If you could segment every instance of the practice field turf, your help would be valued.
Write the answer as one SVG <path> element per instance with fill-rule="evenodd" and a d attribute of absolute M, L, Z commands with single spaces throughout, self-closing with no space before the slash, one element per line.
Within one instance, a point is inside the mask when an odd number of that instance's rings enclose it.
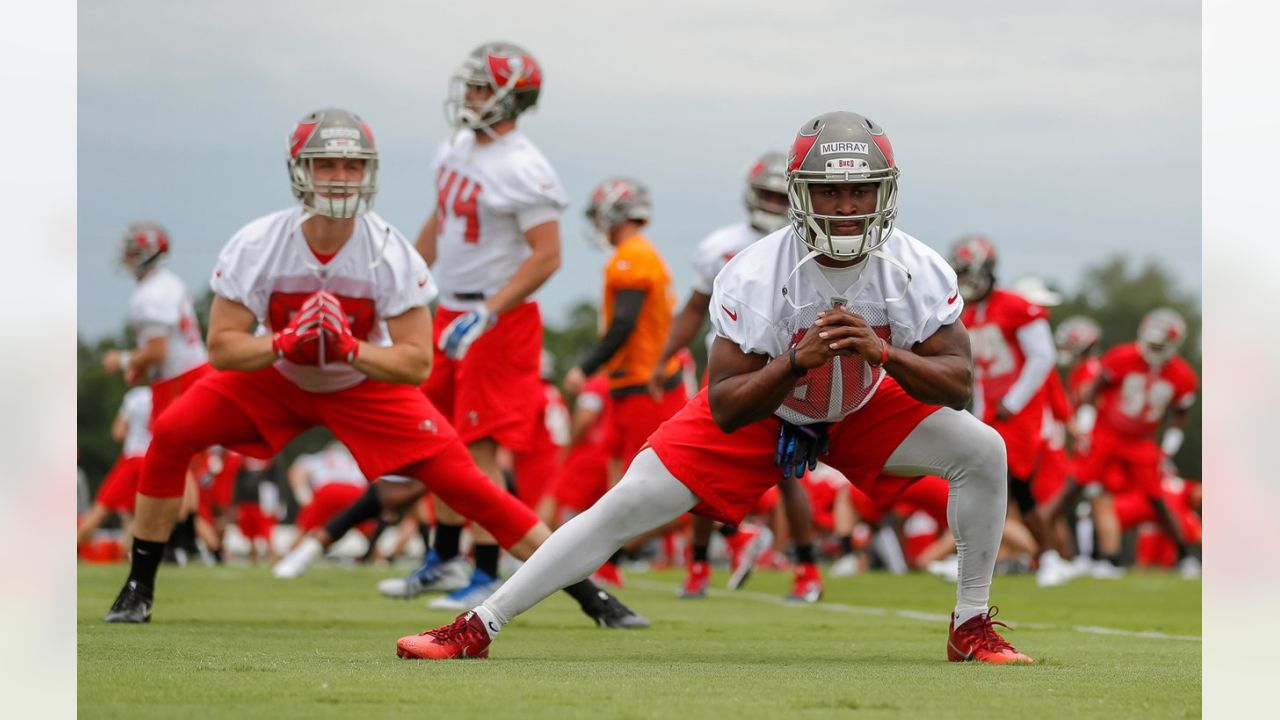
<path fill-rule="evenodd" d="M 558 594 L 508 626 L 493 647 L 491 659 L 454 662 L 404 661 L 395 656 L 396 638 L 450 621 L 455 613 L 425 609 L 425 598 L 397 602 L 377 595 L 375 582 L 398 572 L 384 568 L 317 567 L 297 581 L 274 580 L 265 567 L 162 568 L 156 613 L 150 626 L 105 625 L 101 620 L 127 572 L 121 565 L 79 567 L 78 700 L 81 717 L 172 718 L 396 717 L 465 718 L 798 718 L 855 717 L 1175 718 L 1201 715 L 1201 584 L 1163 575 L 1135 575 L 1119 581 L 1081 580 L 1061 588 L 1037 589 L 1031 576 L 996 577 L 993 598 L 1014 627 L 1005 636 L 1038 661 L 1033 667 L 998 667 L 945 662 L 946 619 L 955 590 L 931 576 L 866 575 L 828 581 L 827 597 L 816 606 L 792 607 L 778 601 L 790 583 L 786 573 L 758 573 L 744 591 L 693 601 L 675 598 L 678 572 L 631 574 L 619 597 L 655 622 L 649 631 L 597 630 L 566 595 Z"/>

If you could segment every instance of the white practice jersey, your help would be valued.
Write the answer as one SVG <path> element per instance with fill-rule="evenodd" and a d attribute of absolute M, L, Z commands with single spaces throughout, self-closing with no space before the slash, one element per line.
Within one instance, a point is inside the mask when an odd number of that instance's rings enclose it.
<path fill-rule="evenodd" d="M 897 229 L 879 249 L 904 265 L 912 274 L 873 255 L 849 269 L 826 268 L 811 259 L 787 282 L 788 276 L 809 250 L 789 226 L 763 238 L 734 257 L 716 278 L 711 301 L 711 319 L 716 332 L 738 345 L 743 352 L 779 357 L 800 339 L 817 318 L 817 312 L 833 308 L 833 298 L 843 298 L 845 308 L 863 317 L 876 333 L 896 347 L 909 348 L 933 335 L 940 327 L 957 321 L 963 307 L 953 270 L 934 250 Z M 793 423 L 835 422 L 866 405 L 885 375 L 882 368 L 871 366 L 858 355 L 839 357 L 803 377 L 776 414 Z"/>
<path fill-rule="evenodd" d="M 321 264 L 306 243 L 301 230 L 302 208 L 296 207 L 259 218 L 240 229 L 222 250 L 210 283 L 214 293 L 246 306 L 258 318 L 260 332 L 274 332 L 286 326 L 308 296 L 324 288 L 340 300 L 354 337 L 376 345 L 391 345 L 385 321 L 413 308 L 427 306 L 437 295 L 436 285 L 422 257 L 397 229 L 370 211 L 358 217 L 352 237 L 328 263 Z M 346 363 L 333 363 L 322 366 L 300 365 L 280 358 L 274 365 L 284 376 L 308 392 L 334 392 L 360 384 L 366 377 Z"/>
<path fill-rule="evenodd" d="M 119 411 L 127 426 L 122 449 L 122 457 L 135 457 L 145 455 L 151 439 L 150 422 L 152 407 L 152 394 L 149 386 L 139 386 L 130 389 L 125 394 Z"/>
<path fill-rule="evenodd" d="M 314 491 L 327 485 L 345 484 L 363 487 L 368 484 L 356 461 L 345 446 L 330 447 L 316 453 L 298 456 L 295 462 L 305 469 L 310 484 Z"/>
<path fill-rule="evenodd" d="M 715 278 L 728 262 L 740 252 L 765 235 L 745 221 L 716 229 L 700 242 L 695 251 L 695 278 L 693 290 L 708 296 L 712 295 Z M 708 353 L 717 333 L 713 324 L 705 338 Z"/>
<path fill-rule="evenodd" d="M 132 296 L 130 310 L 130 322 L 134 330 L 137 347 L 141 348 L 153 337 L 166 337 L 166 356 L 151 379 L 158 381 L 171 379 L 207 362 L 207 354 L 195 314 L 191 298 L 184 283 L 176 274 L 164 267 L 157 267 L 146 274 L 139 282 Z"/>
<path fill-rule="evenodd" d="M 437 195 L 437 250 L 435 270 L 439 279 L 442 305 L 455 310 L 472 310 L 508 282 L 522 262 L 532 253 L 523 232 L 559 217 L 568 204 L 558 176 L 540 150 L 517 129 L 489 144 L 477 144 L 474 131 L 464 129 L 442 145 L 434 161 Z"/>

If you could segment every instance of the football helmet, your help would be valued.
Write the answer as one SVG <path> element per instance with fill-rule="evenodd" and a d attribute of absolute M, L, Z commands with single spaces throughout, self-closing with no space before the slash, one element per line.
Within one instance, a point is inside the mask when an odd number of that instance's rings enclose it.
<path fill-rule="evenodd" d="M 371 130 L 360 117 L 344 109 L 331 108 L 312 112 L 300 120 L 288 138 L 287 163 L 294 195 L 309 214 L 337 218 L 351 218 L 370 209 L 377 191 L 376 183 L 378 164 L 378 155 Z M 366 161 L 362 178 L 356 182 L 316 182 L 314 172 L 314 161 L 319 158 L 357 158 Z"/>
<path fill-rule="evenodd" d="M 791 222 L 802 241 L 812 250 L 839 260 L 851 260 L 867 255 L 887 241 L 896 220 L 897 180 L 899 174 L 888 137 L 876 123 L 856 113 L 837 111 L 818 116 L 805 123 L 796 135 L 787 159 L 787 189 Z M 874 183 L 877 187 L 877 208 L 870 214 L 851 216 L 820 215 L 814 212 L 809 186 L 815 183 Z M 830 223 L 851 220 L 862 220 L 863 231 L 856 235 L 833 235 Z"/>
<path fill-rule="evenodd" d="M 628 220 L 645 224 L 651 219 L 652 205 L 648 189 L 636 180 L 630 178 L 621 177 L 605 180 L 592 191 L 585 214 L 589 222 L 587 230 L 590 241 L 606 249 L 610 247 L 609 233 L 615 227 Z"/>
<path fill-rule="evenodd" d="M 449 92 L 445 104 L 446 121 L 457 129 L 488 130 L 496 123 L 512 119 L 534 107 L 539 97 L 542 81 L 541 68 L 532 55 L 517 45 L 505 42 L 488 42 L 474 49 L 450 78 Z M 467 86 L 480 86 L 492 90 L 492 95 L 479 107 L 468 106 L 466 96 Z"/>
<path fill-rule="evenodd" d="M 1095 321 L 1085 316 L 1076 315 L 1064 319 L 1058 326 L 1055 332 L 1055 342 L 1058 348 L 1058 358 L 1059 364 L 1064 366 L 1069 365 L 1085 355 L 1098 345 L 1101 339 L 1101 329 Z"/>
<path fill-rule="evenodd" d="M 1169 308 L 1157 308 L 1144 315 L 1139 326 L 1137 341 L 1141 355 L 1152 368 L 1160 368 L 1176 353 L 1185 339 L 1187 332 L 1185 321 L 1180 314 Z"/>
<path fill-rule="evenodd" d="M 158 223 L 147 221 L 142 221 L 129 224 L 121 237 L 121 264 L 136 276 L 140 277 L 148 271 L 162 263 L 169 251 L 169 240 L 166 230 Z"/>
<path fill-rule="evenodd" d="M 744 202 L 747 209 L 750 224 L 756 229 L 767 234 L 782 228 L 788 222 L 787 183 L 787 158 L 783 152 L 769 152 L 762 155 L 749 169 L 746 181 L 747 185 L 744 195 Z M 772 198 L 769 194 L 777 195 L 777 199 Z"/>
<path fill-rule="evenodd" d="M 995 283 L 996 252 L 994 246 L 985 236 L 978 234 L 968 234 L 958 239 L 952 246 L 949 261 L 957 275 L 958 289 L 966 303 L 976 302 L 985 298 L 993 288 Z"/>

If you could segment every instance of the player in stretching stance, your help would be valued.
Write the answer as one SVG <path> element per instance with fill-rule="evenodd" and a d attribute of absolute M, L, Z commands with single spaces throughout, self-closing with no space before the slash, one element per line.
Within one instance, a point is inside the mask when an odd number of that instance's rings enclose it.
<path fill-rule="evenodd" d="M 877 124 L 852 112 L 831 112 L 805 122 L 794 141 L 787 164 L 791 225 L 742 250 L 716 278 L 712 299 L 715 339 L 709 365 L 709 386 L 654 434 L 621 481 L 590 509 L 568 522 L 490 598 L 449 625 L 398 640 L 398 655 L 414 658 L 484 657 L 502 626 L 560 587 L 585 576 L 629 538 L 692 510 L 725 522 L 737 522 L 779 478 L 825 461 L 874 498 L 894 495 L 920 475 L 938 474 L 951 484 L 948 516 L 961 559 L 957 598 L 946 648 L 950 661 L 1031 662 L 997 634 L 988 596 L 1006 510 L 1005 448 L 997 432 L 962 409 L 971 395 L 973 372 L 955 274 L 936 252 L 895 227 L 898 174 L 888 138 Z"/>
<path fill-rule="evenodd" d="M 214 294 L 208 335 L 211 361 L 218 370 L 195 384 L 155 423 L 139 486 L 132 564 L 129 577 L 106 618 L 110 622 L 148 622 L 160 552 L 177 516 L 186 466 L 194 454 L 215 443 L 261 458 L 274 457 L 293 437 L 314 426 L 323 425 L 348 447 L 367 478 L 395 474 L 413 478 L 488 531 L 519 558 L 527 557 L 550 533 L 523 504 L 488 480 L 474 463 L 451 425 L 418 389 L 432 367 L 431 322 L 427 307 L 437 290 L 423 259 L 399 232 L 368 209 L 376 191 L 378 156 L 370 130 L 358 116 L 341 109 L 326 109 L 303 117 L 288 140 L 288 167 L 299 206 L 260 218 L 243 227 L 223 249 L 211 281 Z M 587 584 L 569 590 L 601 625 L 648 624 L 608 595 Z"/>

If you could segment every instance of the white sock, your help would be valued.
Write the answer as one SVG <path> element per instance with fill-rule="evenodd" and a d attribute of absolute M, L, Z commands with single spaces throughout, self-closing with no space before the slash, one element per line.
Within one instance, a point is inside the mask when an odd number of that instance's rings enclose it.
<path fill-rule="evenodd" d="M 989 608 L 985 607 L 979 608 L 956 608 L 954 612 L 955 623 L 955 627 L 959 627 L 974 617 L 987 614 Z"/>
<path fill-rule="evenodd" d="M 500 618 L 496 612 L 482 604 L 472 610 L 482 620 L 491 639 L 495 638 L 497 634 L 501 631 L 502 626 L 506 624 L 506 621 Z"/>

